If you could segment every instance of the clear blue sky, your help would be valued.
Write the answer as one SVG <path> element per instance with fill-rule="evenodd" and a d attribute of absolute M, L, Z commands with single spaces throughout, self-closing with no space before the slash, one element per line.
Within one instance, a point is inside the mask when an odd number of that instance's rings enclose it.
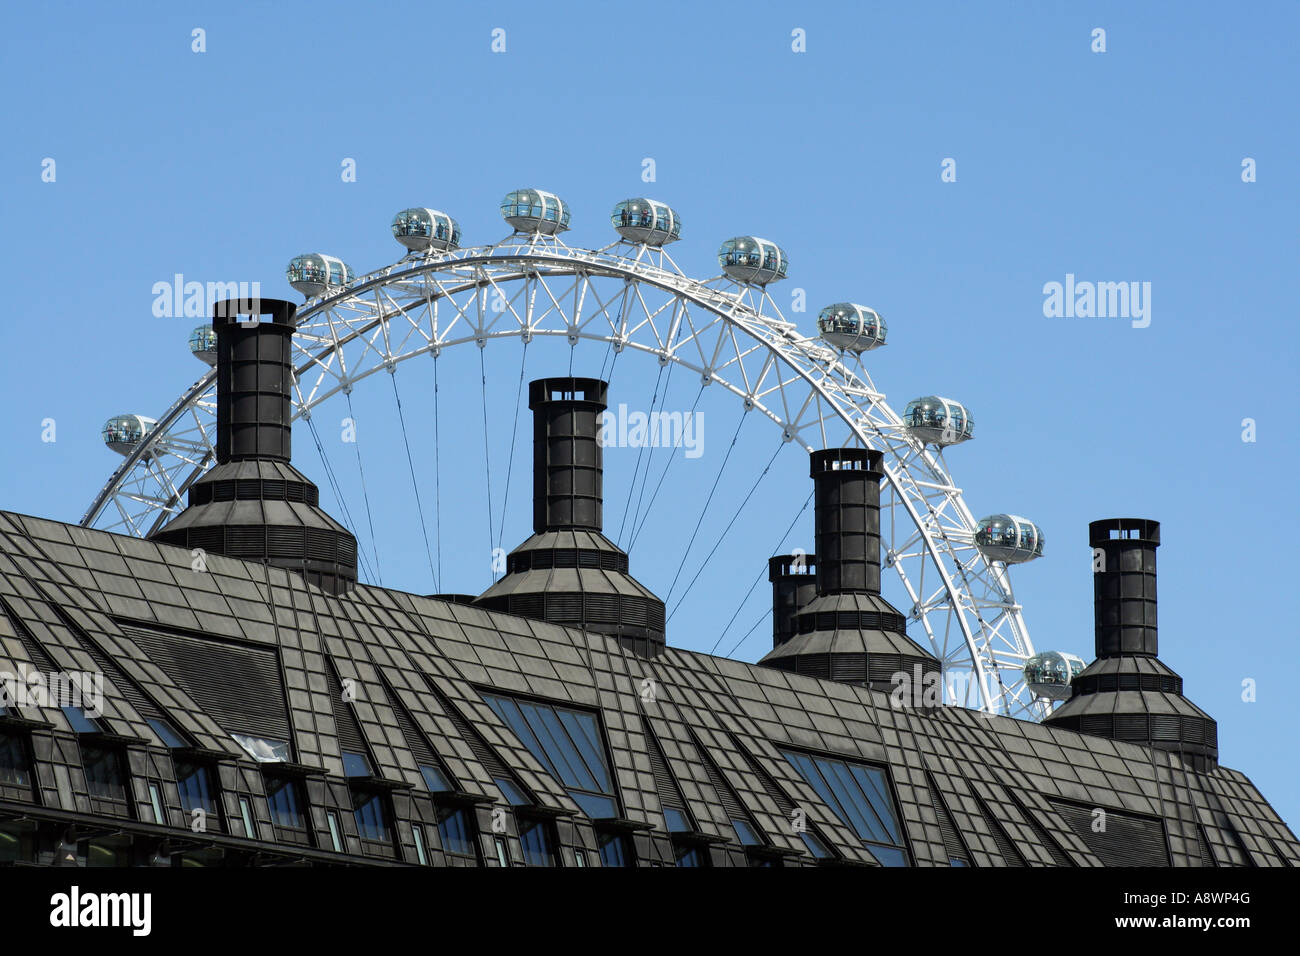
<path fill-rule="evenodd" d="M 1295 654 L 1296 431 L 1294 266 L 1297 258 L 1296 4 L 1163 4 L 408 4 L 21 4 L 8 12 L 4 34 L 3 243 L 9 306 L 2 337 L 0 507 L 75 522 L 118 461 L 99 441 L 102 420 L 118 411 L 157 415 L 202 371 L 184 344 L 193 320 L 154 318 L 152 285 L 177 273 L 199 280 L 261 280 L 264 294 L 291 297 L 282 268 L 298 252 L 330 251 L 364 272 L 399 258 L 387 225 L 398 208 L 427 204 L 460 218 L 468 244 L 500 239 L 499 197 L 522 185 L 555 190 L 574 207 L 574 245 L 609 242 L 608 209 L 621 198 L 645 194 L 673 203 L 687 223 L 674 255 L 693 276 L 712 276 L 719 241 L 747 231 L 779 240 L 791 256 L 791 278 L 773 291 L 784 305 L 795 286 L 807 289 L 810 308 L 849 298 L 878 308 L 890 322 L 890 346 L 870 357 L 873 376 L 895 405 L 932 391 L 965 400 L 977 417 L 976 437 L 949 459 L 975 513 L 1021 512 L 1045 528 L 1048 556 L 1013 575 L 1035 645 L 1093 656 L 1087 522 L 1120 514 L 1161 520 L 1161 656 L 1185 677 L 1187 695 L 1219 720 L 1222 762 L 1249 773 L 1286 819 L 1300 819 L 1295 734 L 1300 704 L 1287 676 Z M 709 650 L 808 490 L 806 461 L 789 449 L 670 627 L 671 643 Z M 390 390 L 379 377 L 355 394 L 386 585 L 431 591 Z M 447 589 L 479 592 L 487 583 L 481 423 L 474 416 L 444 432 L 443 539 Z M 706 455 L 674 466 L 666 498 L 632 556 L 634 574 L 663 594 L 739 414 L 734 403 L 706 396 Z M 1065 278 L 1152 283 L 1152 324 L 1140 330 L 1121 319 L 1044 318 L 1042 286 Z M 493 404 L 493 494 L 500 514 L 519 348 L 503 344 L 484 355 Z M 747 423 L 723 481 L 733 502 L 776 447 L 772 428 Z M 504 538 L 508 548 L 529 532 L 528 431 L 524 410 Z M 473 411 L 480 397 L 476 353 L 448 354 L 446 385 Z M 626 362 L 613 397 L 645 407 L 655 369 Z M 631 461 L 610 454 L 606 527 L 616 530 Z M 409 410 L 428 409 L 428 378 L 405 368 L 398 377 Z M 764 580 L 721 645 L 727 652 L 769 600 Z M 353 461 L 332 453 L 354 516 L 363 514 Z M 565 370 L 568 351 L 530 353 L 528 378 Z M 299 428 L 296 462 L 329 492 L 315 450 Z M 417 414 L 412 453 L 426 476 L 433 445 Z M 764 623 L 734 653 L 754 661 L 770 646 Z M 700 541 L 711 545 L 731 507 L 709 514 Z M 677 381 L 668 407 L 687 409 L 696 389 Z M 55 418 L 58 441 L 42 444 L 40 421 Z M 641 182 L 642 158 L 656 159 L 657 183 Z M 808 515 L 789 545 L 812 546 Z M 343 158 L 357 160 L 357 182 L 340 181 Z M 193 28 L 206 29 L 207 53 L 191 52 Z M 490 52 L 494 27 L 506 29 L 506 53 Z M 791 52 L 792 29 L 806 30 L 807 53 Z M 940 182 L 944 158 L 956 159 L 957 182 Z M 1242 183 L 1243 158 L 1256 160 L 1258 182 Z M 1242 442 L 1242 419 L 1257 420 L 1257 442 Z M 1090 51 L 1095 27 L 1107 30 L 1105 54 Z M 1244 678 L 1257 681 L 1257 702 L 1240 700 Z M 55 183 L 40 181 L 44 158 L 57 161 Z M 583 352 L 574 371 L 596 371 Z"/>

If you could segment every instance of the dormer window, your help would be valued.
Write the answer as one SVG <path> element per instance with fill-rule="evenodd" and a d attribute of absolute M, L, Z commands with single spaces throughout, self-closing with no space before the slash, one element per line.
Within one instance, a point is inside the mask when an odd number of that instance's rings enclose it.
<path fill-rule="evenodd" d="M 793 751 L 782 751 L 784 756 L 812 788 L 831 811 L 856 833 L 870 853 L 884 866 L 909 866 L 910 862 L 886 771 L 882 768 L 835 758 Z"/>
<path fill-rule="evenodd" d="M 200 832 L 220 830 L 220 814 L 216 788 L 213 783 L 210 767 L 205 763 L 178 759 L 175 764 L 178 791 L 188 827 L 193 830 L 196 825 L 201 826 Z"/>
<path fill-rule="evenodd" d="M 618 804 L 600 727 L 595 714 L 532 701 L 485 693 L 482 698 L 512 730 L 527 749 L 565 789 L 586 815 L 594 820 L 610 819 L 619 816 Z"/>

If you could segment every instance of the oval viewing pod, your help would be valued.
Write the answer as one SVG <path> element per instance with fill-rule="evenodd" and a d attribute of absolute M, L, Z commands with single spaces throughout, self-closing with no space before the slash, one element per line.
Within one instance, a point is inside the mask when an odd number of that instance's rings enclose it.
<path fill-rule="evenodd" d="M 718 261 L 724 273 L 737 282 L 762 286 L 786 277 L 788 262 L 785 252 L 772 241 L 753 236 L 740 236 L 725 241 L 718 250 Z"/>
<path fill-rule="evenodd" d="M 619 235 L 628 241 L 658 247 L 680 239 L 681 221 L 673 209 L 661 202 L 643 198 L 625 199 L 615 206 L 611 216 L 611 221 Z"/>
<path fill-rule="evenodd" d="M 153 419 L 138 415 L 129 414 L 115 416 L 109 419 L 103 427 L 101 434 L 106 445 L 114 451 L 124 456 L 129 455 L 136 446 L 156 423 Z"/>
<path fill-rule="evenodd" d="M 876 310 L 852 303 L 835 303 L 822 309 L 817 318 L 817 324 L 821 338 L 834 347 L 859 353 L 880 347 L 886 343 L 887 327 L 884 319 Z"/>
<path fill-rule="evenodd" d="M 570 209 L 556 194 L 534 189 L 522 189 L 509 192 L 501 203 L 501 212 L 506 221 L 518 232 L 553 235 L 568 229 L 570 222 Z"/>
<path fill-rule="evenodd" d="M 215 330 L 210 326 L 205 325 L 194 328 L 189 338 L 189 347 L 192 354 L 210 366 L 215 366 L 217 362 L 216 343 L 217 339 Z"/>
<path fill-rule="evenodd" d="M 402 210 L 394 217 L 391 227 L 394 238 L 409 250 L 422 252 L 430 250 L 449 251 L 459 248 L 461 235 L 460 225 L 453 218 L 442 212 L 428 208 L 416 207 Z"/>
<path fill-rule="evenodd" d="M 1027 686 L 1036 697 L 1054 700 L 1065 700 L 1071 696 L 1071 682 L 1086 666 L 1084 661 L 1076 655 L 1064 652 L 1048 651 L 1033 655 L 1026 662 L 1023 671 Z"/>
<path fill-rule="evenodd" d="M 297 291 L 309 298 L 320 295 L 333 288 L 344 286 L 354 279 L 354 275 L 346 263 L 336 257 L 317 253 L 295 256 L 290 262 L 286 270 L 286 276 L 291 286 Z"/>
<path fill-rule="evenodd" d="M 973 417 L 961 403 L 938 396 L 922 396 L 909 402 L 903 414 L 904 423 L 909 432 L 924 442 L 944 447 L 966 441 L 973 437 Z"/>
<path fill-rule="evenodd" d="M 976 547 L 989 559 L 1010 564 L 1027 562 L 1042 556 L 1044 541 L 1042 531 L 1032 522 L 1020 516 L 1004 514 L 999 514 L 981 518 L 979 526 L 974 536 Z"/>

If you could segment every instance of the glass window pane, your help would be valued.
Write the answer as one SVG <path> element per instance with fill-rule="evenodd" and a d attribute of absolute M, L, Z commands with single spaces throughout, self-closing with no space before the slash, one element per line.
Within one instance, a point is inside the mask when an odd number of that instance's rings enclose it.
<path fill-rule="evenodd" d="M 420 765 L 421 774 L 430 792 L 445 792 L 453 789 L 445 775 L 437 768 L 427 765 Z"/>
<path fill-rule="evenodd" d="M 532 866 L 543 866 L 548 867 L 552 865 L 551 842 L 546 824 L 540 821 L 530 821 L 521 823 L 520 837 L 526 863 Z"/>
<path fill-rule="evenodd" d="M 217 811 L 207 766 L 184 763 L 178 763 L 176 767 L 177 783 L 183 809 L 188 816 L 194 809 L 200 809 L 210 815 L 215 815 Z"/>
<path fill-rule="evenodd" d="M 575 790 L 568 790 L 569 794 L 581 808 L 590 819 L 606 819 L 616 817 L 618 814 L 616 802 L 611 798 L 587 793 Z"/>
<path fill-rule="evenodd" d="M 520 806 L 528 804 L 530 802 L 520 789 L 509 778 L 498 777 L 493 780 L 507 802 L 514 806 Z"/>
<path fill-rule="evenodd" d="M 382 793 L 355 793 L 354 798 L 354 813 L 359 835 L 365 840 L 389 842 L 390 838 L 387 809 Z"/>
<path fill-rule="evenodd" d="M 306 829 L 306 824 L 300 809 L 300 803 L 297 790 L 298 786 L 296 782 L 290 779 L 282 779 L 268 778 L 266 784 L 267 797 L 273 825 L 293 829 Z"/>
<path fill-rule="evenodd" d="M 598 834 L 600 858 L 603 866 L 614 867 L 624 867 L 629 865 L 630 859 L 625 837 L 621 834 Z"/>
<path fill-rule="evenodd" d="M 813 856 L 819 859 L 825 859 L 831 856 L 830 852 L 821 841 L 815 835 L 808 831 L 801 831 L 799 834 L 803 842 Z"/>
<path fill-rule="evenodd" d="M 423 830 L 421 826 L 417 824 L 412 826 L 412 832 L 417 854 L 417 858 L 420 865 L 428 865 L 428 860 L 425 848 L 423 836 Z"/>
<path fill-rule="evenodd" d="M 851 770 L 868 801 L 876 818 L 889 836 L 888 843 L 899 844 L 898 834 L 892 812 L 892 801 L 888 795 L 883 773 L 877 769 L 853 765 Z"/>
<path fill-rule="evenodd" d="M 551 775 L 559 779 L 559 772 L 523 717 L 514 701 L 506 698 L 485 695 L 484 699 L 512 729 L 524 745 L 546 768 Z"/>
<path fill-rule="evenodd" d="M 255 760 L 259 762 L 289 762 L 291 754 L 289 742 L 258 737 L 232 732 L 231 737 Z"/>
<path fill-rule="evenodd" d="M 557 709 L 560 720 L 580 754 L 587 769 L 595 777 L 596 788 L 602 792 L 609 792 L 611 788 L 604 754 L 598 739 L 595 719 L 592 715 Z"/>
<path fill-rule="evenodd" d="M 0 736 L 0 783 L 20 787 L 30 787 L 30 772 L 23 740 L 15 735 Z"/>
<path fill-rule="evenodd" d="M 148 725 L 157 735 L 164 745 L 169 748 L 181 748 L 186 746 L 184 742 L 171 726 L 166 721 L 156 718 L 147 720 Z"/>
<path fill-rule="evenodd" d="M 667 826 L 668 832 L 689 832 L 691 828 L 684 814 L 680 810 L 673 808 L 664 808 L 663 812 Z"/>
<path fill-rule="evenodd" d="M 747 821 L 738 818 L 731 820 L 731 824 L 737 835 L 739 841 L 742 845 L 751 846 L 762 845 L 762 842 Z"/>
<path fill-rule="evenodd" d="M 69 705 L 60 708 L 71 725 L 74 732 L 79 733 L 95 733 L 100 731 L 100 727 L 83 713 L 79 707 Z"/>
<path fill-rule="evenodd" d="M 473 856 L 474 852 L 468 816 L 465 808 L 453 807 L 441 807 L 439 811 L 439 821 L 438 825 L 440 841 L 445 852 L 465 856 Z"/>
<path fill-rule="evenodd" d="M 910 866 L 886 771 L 882 768 L 834 759 L 783 751 L 783 754 L 836 815 L 853 829 L 882 864 L 888 866 Z M 803 841 L 812 848 L 807 834 Z"/>
<path fill-rule="evenodd" d="M 598 791 L 595 779 L 588 770 L 553 710 L 549 708 L 538 708 L 526 704 L 520 706 L 542 743 L 551 749 L 552 760 L 560 770 L 562 781 L 566 786 Z"/>
<path fill-rule="evenodd" d="M 166 818 L 162 809 L 160 793 L 158 785 L 151 782 L 148 786 L 150 801 L 155 823 L 162 824 L 166 824 Z"/>
<path fill-rule="evenodd" d="M 704 867 L 702 851 L 697 845 L 677 847 L 676 865 L 679 867 Z"/>
<path fill-rule="evenodd" d="M 605 748 L 597 717 L 590 713 L 529 701 L 517 700 L 497 695 L 484 695 L 484 699 L 518 737 L 525 747 L 565 788 L 592 819 L 616 817 L 619 810 Z"/>
<path fill-rule="evenodd" d="M 371 769 L 367 758 L 361 754 L 343 751 L 342 756 L 345 777 L 363 777 L 371 775 Z"/>
<path fill-rule="evenodd" d="M 838 761 L 817 760 L 818 766 L 833 788 L 859 837 L 865 839 L 884 841 L 887 835 L 867 802 L 863 793 L 854 780 L 847 766 Z"/>
<path fill-rule="evenodd" d="M 870 843 L 867 848 L 884 867 L 908 867 L 907 855 L 902 850 L 895 847 L 885 846 Z"/>

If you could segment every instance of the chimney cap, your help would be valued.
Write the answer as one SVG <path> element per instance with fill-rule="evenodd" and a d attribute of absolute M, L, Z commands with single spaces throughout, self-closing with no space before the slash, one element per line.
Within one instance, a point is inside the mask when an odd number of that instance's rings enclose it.
<path fill-rule="evenodd" d="M 1159 546 L 1160 542 L 1159 522 L 1150 519 L 1130 518 L 1111 518 L 1094 521 L 1089 524 L 1089 538 L 1091 546 L 1095 547 L 1103 545 L 1113 540 L 1136 541 Z"/>
<path fill-rule="evenodd" d="M 575 377 L 554 377 L 534 380 L 529 383 L 529 409 L 534 410 L 541 406 L 552 402 L 585 403 L 604 409 L 607 405 L 608 383 L 599 379 Z"/>
<path fill-rule="evenodd" d="M 816 478 L 828 472 L 856 472 L 874 476 L 877 481 L 884 476 L 880 466 L 883 455 L 880 451 L 873 449 L 850 447 L 817 450 L 810 453 L 810 476 Z"/>
<path fill-rule="evenodd" d="M 258 315 L 260 324 L 270 323 L 280 325 L 293 326 L 297 305 L 286 300 L 259 297 L 253 298 L 232 298 L 213 302 L 212 319 L 214 329 L 240 320 L 241 316 Z M 270 315 L 270 320 L 261 318 Z"/>
<path fill-rule="evenodd" d="M 815 576 L 816 559 L 814 554 L 788 554 L 771 557 L 769 561 L 769 581 L 773 582 L 785 577 L 793 577 L 804 578 Z"/>

